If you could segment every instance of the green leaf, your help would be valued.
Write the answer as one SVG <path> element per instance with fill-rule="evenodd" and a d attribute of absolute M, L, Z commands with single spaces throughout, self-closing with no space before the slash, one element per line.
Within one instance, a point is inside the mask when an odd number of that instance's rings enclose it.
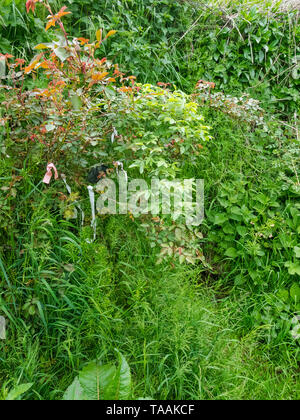
<path fill-rule="evenodd" d="M 231 247 L 232 248 L 228 248 L 225 253 L 225 255 L 231 258 L 235 258 L 239 255 L 238 254 L 235 248 Z"/>
<path fill-rule="evenodd" d="M 6 63 L 5 59 L 0 59 L 0 78 L 5 76 L 6 72 Z"/>
<path fill-rule="evenodd" d="M 246 277 L 241 274 L 240 274 L 236 276 L 234 280 L 234 284 L 237 286 L 243 285 L 245 283 L 246 279 Z"/>
<path fill-rule="evenodd" d="M 295 78 L 295 80 L 299 79 L 298 71 L 298 67 L 295 67 L 292 71 L 292 76 L 294 80 Z"/>
<path fill-rule="evenodd" d="M 237 226 L 237 232 L 238 232 L 240 236 L 244 237 L 247 233 L 248 232 L 246 227 L 242 226 Z"/>
<path fill-rule="evenodd" d="M 293 301 L 300 302 L 300 288 L 298 284 L 297 283 L 293 283 L 290 289 L 290 295 Z"/>
<path fill-rule="evenodd" d="M 229 235 L 232 234 L 230 235 L 234 235 L 235 231 L 233 226 L 230 223 L 226 223 L 223 227 L 224 234 L 225 233 Z"/>
<path fill-rule="evenodd" d="M 101 365 L 98 361 L 93 361 L 86 366 L 79 375 L 79 381 L 84 393 L 86 400 L 108 400 L 112 398 L 111 391 L 112 390 L 111 386 L 115 379 L 116 371 L 116 367 L 112 365 Z"/>
<path fill-rule="evenodd" d="M 215 215 L 214 224 L 220 225 L 226 222 L 228 219 L 226 215 L 227 214 L 221 213 Z"/>
<path fill-rule="evenodd" d="M 278 298 L 284 302 L 288 302 L 289 298 L 289 294 L 288 290 L 284 289 L 280 289 L 277 294 Z"/>
<path fill-rule="evenodd" d="M 181 255 L 180 254 L 179 259 L 180 264 L 183 264 L 185 261 L 185 256 L 183 255 Z"/>
<path fill-rule="evenodd" d="M 12 390 L 11 390 L 6 398 L 6 400 L 10 401 L 15 400 L 30 389 L 33 385 L 33 383 L 26 383 L 28 384 L 24 384 L 17 386 Z"/>
<path fill-rule="evenodd" d="M 300 258 L 300 247 L 296 246 L 294 247 L 294 251 L 296 258 Z"/>
<path fill-rule="evenodd" d="M 117 370 L 116 377 L 114 385 L 114 389 L 111 390 L 111 394 L 114 395 L 114 399 L 119 400 L 125 400 L 129 399 L 130 394 L 131 390 L 131 375 L 129 366 L 126 360 L 122 354 L 117 350 L 116 350 L 119 356 L 119 366 Z"/>
<path fill-rule="evenodd" d="M 180 228 L 176 228 L 175 231 L 175 236 L 178 241 L 180 241 L 182 238 L 182 232 Z"/>
<path fill-rule="evenodd" d="M 241 208 L 237 206 L 234 206 L 230 208 L 230 212 L 233 214 L 237 215 L 241 215 L 242 213 Z"/>
<path fill-rule="evenodd" d="M 63 400 L 84 400 L 83 389 L 80 384 L 78 377 L 76 377 L 73 382 L 67 389 L 65 393 L 64 392 Z"/>
<path fill-rule="evenodd" d="M 63 62 L 69 57 L 70 57 L 70 53 L 63 47 L 59 47 L 55 49 L 54 52 L 59 59 Z"/>
<path fill-rule="evenodd" d="M 81 98 L 77 95 L 72 95 L 70 100 L 71 100 L 72 105 L 74 110 L 76 111 L 80 110 L 81 106 L 82 106 L 82 102 Z"/>
<path fill-rule="evenodd" d="M 297 263 L 294 263 L 290 261 L 289 261 L 285 263 L 285 267 L 287 267 L 290 275 L 294 275 L 296 274 L 300 275 L 300 264 L 296 262 Z"/>

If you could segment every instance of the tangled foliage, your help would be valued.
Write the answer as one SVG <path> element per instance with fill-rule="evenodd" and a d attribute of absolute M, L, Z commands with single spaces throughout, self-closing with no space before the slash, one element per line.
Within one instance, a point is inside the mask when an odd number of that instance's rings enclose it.
<path fill-rule="evenodd" d="M 213 2 L 178 0 L 122 0 L 94 2 L 87 0 L 49 0 L 58 10 L 65 2 L 72 13 L 72 18 L 66 17 L 66 28 L 70 34 L 82 33 L 86 38 L 92 38 L 97 28 L 102 27 L 108 31 L 112 25 L 118 30 L 117 42 L 110 42 L 102 46 L 106 57 L 114 61 L 116 57 L 121 67 L 134 73 L 142 83 L 155 83 L 160 80 L 174 83 L 185 91 L 191 92 L 198 79 L 214 80 L 218 88 L 239 97 L 242 92 L 247 92 L 263 101 L 264 107 L 274 113 L 284 112 L 286 118 L 299 107 L 299 27 L 297 10 L 282 11 L 276 2 L 263 1 L 246 3 L 242 1 L 226 2 Z M 11 53 L 15 50 L 24 56 L 31 50 L 32 41 L 39 43 L 50 37 L 45 33 L 43 22 L 47 15 L 42 8 L 37 7 L 33 13 L 24 16 L 25 8 L 25 0 L 0 0 L 2 7 L 0 21 L 0 50 L 6 53 Z"/>
<path fill-rule="evenodd" d="M 226 95 L 222 92 L 214 93 L 210 90 L 215 88 L 215 84 L 201 80 L 197 82 L 195 96 L 197 98 L 201 105 L 207 104 L 211 107 L 215 108 L 231 116 L 254 126 L 257 125 L 262 125 L 266 127 L 264 119 L 264 111 L 260 106 L 258 100 L 251 98 L 249 94 L 244 94 L 240 97 L 235 97 L 231 95 Z"/>
<path fill-rule="evenodd" d="M 41 4 L 49 13 L 46 29 L 55 28 L 51 42 L 39 43 L 35 48 L 38 52 L 28 65 L 23 59 L 15 59 L 9 54 L 1 55 L 1 61 L 3 65 L 2 80 L 4 114 L 1 118 L 1 154 L 12 160 L 13 172 L 8 186 L 7 179 L 1 189 L 7 192 L 2 199 L 4 208 L 8 212 L 15 204 L 18 186 L 24 176 L 14 174 L 29 162 L 34 163 L 36 170 L 34 176 L 39 178 L 48 163 L 54 163 L 60 173 L 73 174 L 78 192 L 68 197 L 62 194 L 54 199 L 54 203 L 60 198 L 65 217 L 72 218 L 75 214 L 71 207 L 80 197 L 84 198 L 88 168 L 103 162 L 109 169 L 105 176 L 116 177 L 117 162 L 121 162 L 129 176 L 142 175 L 147 179 L 153 176 L 170 179 L 181 178 L 186 159 L 193 165 L 205 142 L 209 140 L 208 127 L 203 124 L 203 118 L 199 113 L 199 106 L 189 96 L 178 90 L 171 91 L 165 83 L 157 87 L 135 83 L 135 76 L 125 76 L 118 67 L 104 57 L 99 58 L 99 49 L 106 40 L 117 31 L 111 30 L 105 34 L 101 29 L 97 30 L 94 41 L 80 37 L 68 37 L 61 18 L 70 13 L 64 6 L 55 14 L 47 1 L 27 0 L 27 11 L 31 12 Z M 182 235 L 176 254 L 186 256 L 186 261 L 194 262 L 196 257 L 204 258 L 195 245 L 185 254 L 182 249 L 191 247 L 189 236 Z M 172 232 L 181 221 L 169 220 L 164 222 Z M 14 218 L 6 221 L 6 228 L 15 223 Z M 161 247 L 165 244 L 160 239 Z"/>

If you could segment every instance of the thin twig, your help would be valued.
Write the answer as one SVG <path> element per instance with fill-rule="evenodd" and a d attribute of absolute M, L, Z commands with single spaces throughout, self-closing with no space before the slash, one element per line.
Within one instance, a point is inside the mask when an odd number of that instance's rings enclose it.
<path fill-rule="evenodd" d="M 172 48 L 173 48 L 188 34 L 196 25 L 202 16 L 203 15 L 200 15 L 188 30 L 183 34 L 181 38 L 174 43 L 171 47 Z"/>

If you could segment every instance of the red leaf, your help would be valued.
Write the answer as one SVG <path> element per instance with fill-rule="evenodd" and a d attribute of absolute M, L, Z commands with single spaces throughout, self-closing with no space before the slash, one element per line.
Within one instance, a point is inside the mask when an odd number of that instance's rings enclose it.
<path fill-rule="evenodd" d="M 35 3 L 41 0 L 28 0 L 26 3 L 26 9 L 28 14 L 31 9 L 34 13 L 35 9 Z"/>

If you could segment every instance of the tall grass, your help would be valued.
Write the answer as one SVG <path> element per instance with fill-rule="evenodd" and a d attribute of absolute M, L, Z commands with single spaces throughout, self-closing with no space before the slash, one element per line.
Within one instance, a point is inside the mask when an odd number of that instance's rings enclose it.
<path fill-rule="evenodd" d="M 227 297 L 217 300 L 212 287 L 207 287 L 201 279 L 201 272 L 177 266 L 173 269 L 166 265 L 158 269 L 154 265 L 155 259 L 131 222 L 121 222 L 118 218 L 109 220 L 102 228 L 107 234 L 107 243 L 86 244 L 84 235 L 80 238 L 71 234 L 68 226 L 56 220 L 48 214 L 32 219 L 35 232 L 43 232 L 48 236 L 42 247 L 29 246 L 22 259 L 8 264 L 9 273 L 15 273 L 14 283 L 18 286 L 14 292 L 16 311 L 8 298 L 9 289 L 2 295 L 0 308 L 9 318 L 9 340 L 1 345 L 1 382 L 34 382 L 33 392 L 27 397 L 42 399 L 58 399 L 84 362 L 99 356 L 104 360 L 113 358 L 114 348 L 120 349 L 127 357 L 133 372 L 135 396 L 148 396 L 159 399 L 266 399 L 295 398 L 297 394 L 296 375 L 297 362 L 291 358 L 288 365 L 282 365 L 280 360 L 271 360 L 266 346 L 264 351 L 259 350 L 260 330 L 253 330 L 247 334 L 241 335 L 241 319 L 246 305 L 252 305 L 239 298 Z M 34 316 L 27 316 L 21 304 L 29 298 L 36 298 Z"/>

